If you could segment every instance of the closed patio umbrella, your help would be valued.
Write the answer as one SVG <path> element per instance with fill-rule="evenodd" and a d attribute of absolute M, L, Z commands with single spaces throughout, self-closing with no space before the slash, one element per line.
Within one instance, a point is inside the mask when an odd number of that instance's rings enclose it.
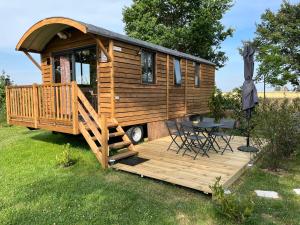
<path fill-rule="evenodd" d="M 258 105 L 258 97 L 256 88 L 253 80 L 254 66 L 254 57 L 255 49 L 248 43 L 247 42 L 244 46 L 243 52 L 244 66 L 244 80 L 245 78 L 242 88 L 242 108 L 246 113 L 248 124 L 248 129 L 249 131 L 249 121 L 251 117 L 251 112 L 254 108 L 257 103 Z M 256 152 L 258 151 L 256 148 L 249 146 L 250 133 L 248 130 L 247 143 L 247 144 L 248 145 L 239 147 L 238 149 L 242 151 L 252 152 Z"/>

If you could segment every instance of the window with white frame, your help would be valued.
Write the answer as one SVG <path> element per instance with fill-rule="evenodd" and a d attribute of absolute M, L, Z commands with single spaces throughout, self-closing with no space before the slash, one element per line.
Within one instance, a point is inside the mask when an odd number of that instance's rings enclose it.
<path fill-rule="evenodd" d="M 176 58 L 174 58 L 174 83 L 176 86 L 180 86 L 182 83 L 182 75 L 181 70 L 180 59 Z"/>

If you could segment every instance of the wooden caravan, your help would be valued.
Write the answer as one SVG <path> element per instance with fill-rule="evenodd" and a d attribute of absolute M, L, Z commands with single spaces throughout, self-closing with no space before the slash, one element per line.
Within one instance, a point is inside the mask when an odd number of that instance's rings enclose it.
<path fill-rule="evenodd" d="M 22 37 L 16 47 L 17 51 L 23 51 L 42 73 L 42 84 L 38 84 L 7 87 L 7 123 L 34 128 L 40 128 L 60 132 L 83 135 L 98 159 L 105 168 L 110 160 L 115 160 L 135 154 L 134 145 L 147 133 L 150 140 L 167 135 L 164 120 L 184 117 L 190 115 L 208 113 L 208 100 L 214 86 L 215 65 L 207 60 L 115 33 L 105 29 L 71 19 L 59 17 L 55 17 L 42 20 L 31 27 Z M 125 147 L 129 149 L 109 158 L 110 149 Z M 41 54 L 41 62 L 37 62 L 31 57 L 30 52 Z M 116 138 L 117 142 L 113 143 L 112 138 Z"/>

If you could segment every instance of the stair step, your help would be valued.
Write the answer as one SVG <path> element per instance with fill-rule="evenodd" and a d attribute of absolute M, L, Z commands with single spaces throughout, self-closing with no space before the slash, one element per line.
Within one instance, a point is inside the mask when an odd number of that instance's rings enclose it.
<path fill-rule="evenodd" d="M 109 138 L 118 137 L 118 136 L 122 136 L 126 133 L 124 132 L 123 132 L 117 131 L 119 132 L 109 133 Z M 96 141 L 97 139 L 94 135 L 92 138 L 93 141 Z"/>
<path fill-rule="evenodd" d="M 111 122 L 107 123 L 107 125 L 108 128 L 113 128 L 118 126 L 118 124 L 116 123 Z M 86 129 L 86 130 L 90 130 L 89 125 L 88 127 L 87 123 L 84 123 L 84 125 Z"/>
<path fill-rule="evenodd" d="M 111 156 L 110 158 L 109 156 L 109 161 L 117 161 L 121 159 L 130 157 L 138 154 L 139 153 L 135 151 L 131 151 L 129 150 L 124 152 Z"/>
<path fill-rule="evenodd" d="M 115 143 L 109 145 L 109 148 L 116 149 L 120 149 L 126 147 L 131 144 L 131 141 L 124 141 Z"/>
<path fill-rule="evenodd" d="M 122 131 L 117 131 L 119 132 L 109 133 L 109 138 L 115 137 L 122 136 L 126 133 Z"/>

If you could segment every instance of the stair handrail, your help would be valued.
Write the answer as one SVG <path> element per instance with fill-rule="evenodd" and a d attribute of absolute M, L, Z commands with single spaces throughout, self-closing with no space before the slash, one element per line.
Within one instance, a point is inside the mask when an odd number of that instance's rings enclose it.
<path fill-rule="evenodd" d="M 78 97 L 81 101 L 83 105 L 88 111 L 96 123 L 97 125 L 100 129 L 102 132 L 105 128 L 102 125 L 100 121 L 100 119 L 97 113 L 93 107 L 91 105 L 83 93 L 77 85 L 77 95 Z"/>

